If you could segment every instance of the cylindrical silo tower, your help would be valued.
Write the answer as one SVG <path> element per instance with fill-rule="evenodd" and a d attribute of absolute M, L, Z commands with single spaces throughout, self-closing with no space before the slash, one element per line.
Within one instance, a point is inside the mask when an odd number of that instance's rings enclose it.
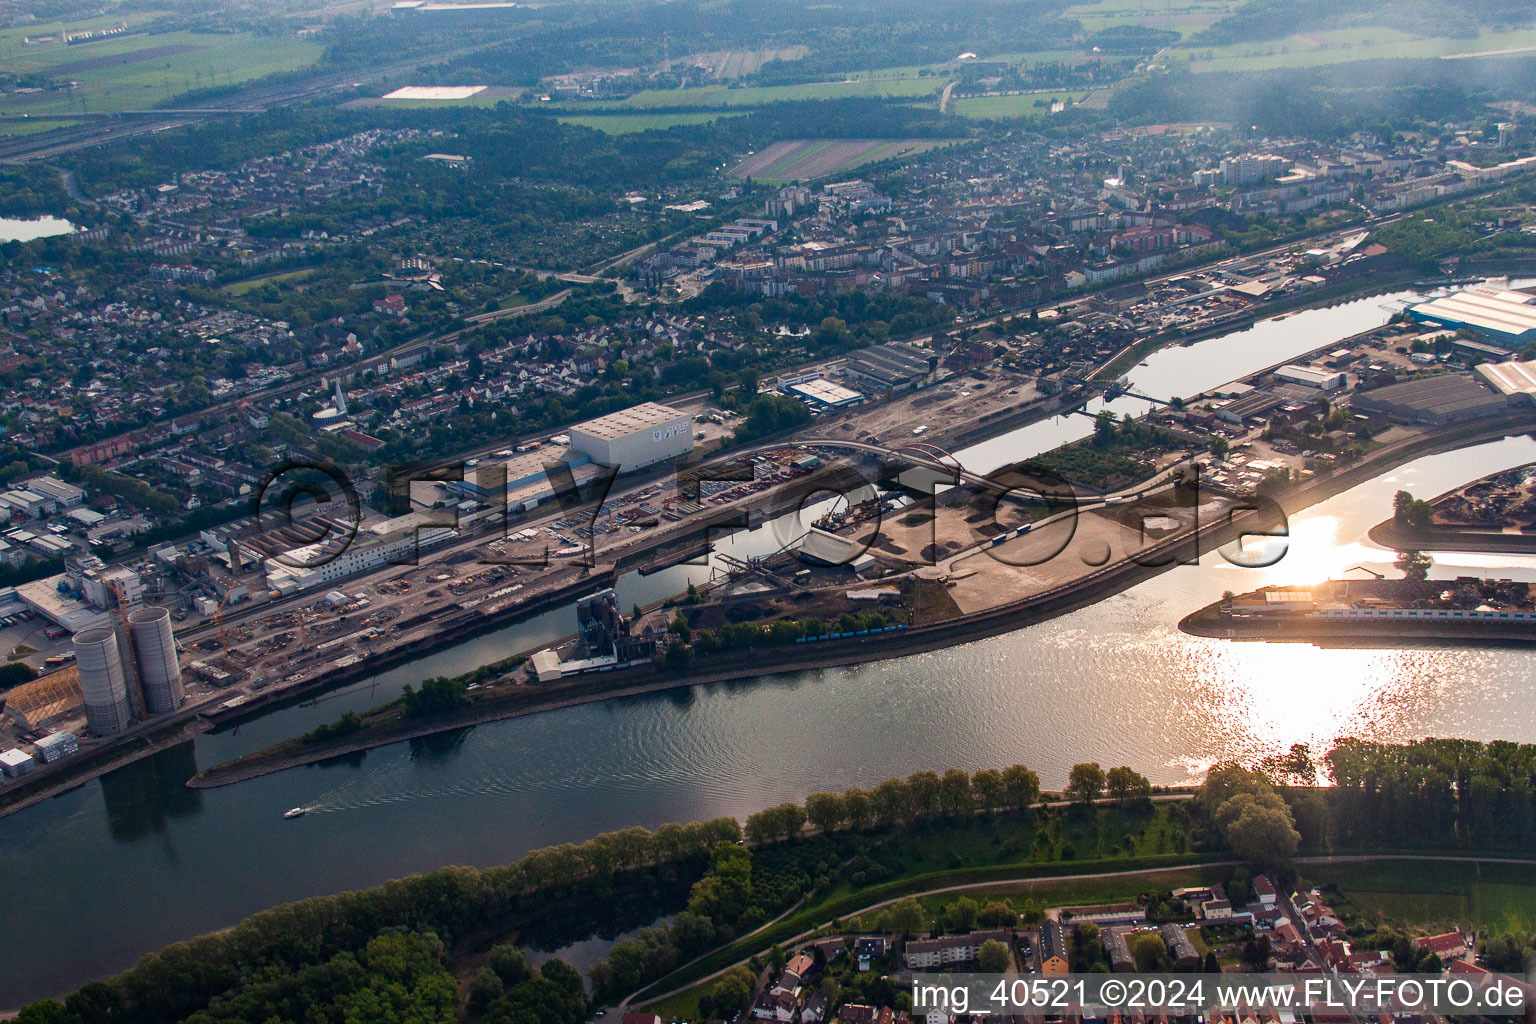
<path fill-rule="evenodd" d="M 108 735 L 122 731 L 130 722 L 130 712 L 125 672 L 116 635 L 113 630 L 105 628 L 91 628 L 78 633 L 72 638 L 77 660 L 79 681 L 84 701 L 89 731 L 96 735 Z"/>
<path fill-rule="evenodd" d="M 150 606 L 134 610 L 128 617 L 133 648 L 148 714 L 154 715 L 172 712 L 183 705 L 185 697 L 169 612 L 166 608 Z"/>

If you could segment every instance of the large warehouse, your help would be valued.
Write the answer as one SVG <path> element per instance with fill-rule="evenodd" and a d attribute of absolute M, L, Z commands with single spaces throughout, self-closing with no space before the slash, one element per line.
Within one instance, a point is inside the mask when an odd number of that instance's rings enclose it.
<path fill-rule="evenodd" d="M 1356 411 L 1383 413 L 1396 422 L 1444 425 L 1494 415 L 1506 409 L 1507 401 L 1503 395 L 1493 392 L 1467 377 L 1454 374 L 1441 374 L 1356 393 L 1350 402 Z"/>
<path fill-rule="evenodd" d="M 1516 346 L 1536 339 L 1536 295 L 1484 285 L 1479 285 L 1439 298 L 1409 306 L 1407 312 L 1416 320 L 1438 324 L 1454 329 L 1471 328 Z"/>
<path fill-rule="evenodd" d="M 572 427 L 569 431 L 571 451 L 587 456 L 594 463 L 626 472 L 640 469 L 691 452 L 695 444 L 692 415 L 658 403 L 651 402 L 603 416 Z"/>
<path fill-rule="evenodd" d="M 1509 361 L 1500 363 L 1483 363 L 1474 368 L 1476 372 L 1510 401 L 1536 402 L 1536 361 Z"/>
<path fill-rule="evenodd" d="M 937 368 L 938 355 L 906 343 L 891 343 L 852 352 L 847 358 L 844 371 L 845 380 L 851 385 L 875 394 L 894 393 L 921 386 L 923 379 Z"/>

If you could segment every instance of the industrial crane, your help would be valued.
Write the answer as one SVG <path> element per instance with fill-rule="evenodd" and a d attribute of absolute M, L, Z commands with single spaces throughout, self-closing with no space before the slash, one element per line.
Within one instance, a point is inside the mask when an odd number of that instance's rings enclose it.
<path fill-rule="evenodd" d="M 229 653 L 229 644 L 223 618 L 223 610 L 233 590 L 233 586 L 225 592 L 214 613 L 213 618 L 218 630 L 221 651 L 227 658 Z"/>

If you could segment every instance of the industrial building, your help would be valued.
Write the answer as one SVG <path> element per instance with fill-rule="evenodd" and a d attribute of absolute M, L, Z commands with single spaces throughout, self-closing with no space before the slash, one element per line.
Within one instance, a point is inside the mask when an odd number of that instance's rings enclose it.
<path fill-rule="evenodd" d="M 1229 401 L 1216 412 L 1217 417 L 1236 426 L 1242 426 L 1267 414 L 1285 404 L 1286 399 L 1282 396 L 1266 390 L 1256 390 Z"/>
<path fill-rule="evenodd" d="M 1506 400 L 1536 403 L 1536 361 L 1511 361 L 1498 363 L 1484 363 L 1476 366 L 1476 373 L 1506 397 Z"/>
<path fill-rule="evenodd" d="M 1536 295 L 1487 285 L 1478 285 L 1449 295 L 1408 306 L 1407 313 L 1417 321 L 1437 324 L 1453 329 L 1470 328 L 1517 347 L 1536 339 Z"/>
<path fill-rule="evenodd" d="M 134 716 L 167 714 L 179 709 L 186 700 L 171 621 L 167 608 L 145 607 L 128 614 L 124 632 L 98 627 L 77 633 L 73 639 L 79 685 L 90 733 L 101 737 L 125 730 Z"/>
<path fill-rule="evenodd" d="M 920 386 L 921 381 L 937 368 L 939 357 L 935 354 L 906 343 L 893 343 L 856 351 L 848 356 L 844 370 L 844 378 L 849 384 L 880 394 L 897 392 Z"/>
<path fill-rule="evenodd" d="M 98 627 L 77 633 L 73 639 L 79 673 L 79 682 L 84 702 L 88 729 L 93 735 L 104 736 L 120 732 L 130 724 L 131 716 L 125 668 L 115 631 Z"/>
<path fill-rule="evenodd" d="M 610 587 L 577 601 L 578 632 L 593 667 L 602 663 L 621 664 L 647 659 L 655 652 L 655 639 L 647 634 L 632 634 L 632 624 L 619 610 L 616 592 Z M 562 672 L 569 675 L 573 667 L 562 662 Z"/>
<path fill-rule="evenodd" d="M 14 687 L 5 693 L 4 714 L 27 732 L 37 732 L 54 723 L 79 716 L 83 709 L 83 697 L 79 686 L 77 665 L 70 665 L 60 670 Z"/>
<path fill-rule="evenodd" d="M 18 777 L 30 771 L 34 766 L 34 760 L 32 756 L 19 749 L 14 748 L 0 752 L 0 769 L 7 777 Z"/>
<path fill-rule="evenodd" d="M 78 739 L 72 732 L 60 731 L 34 741 L 33 745 L 39 759 L 45 763 L 52 763 L 79 751 Z"/>
<path fill-rule="evenodd" d="M 1344 372 L 1333 370 L 1324 370 L 1309 366 L 1294 364 L 1287 364 L 1275 370 L 1272 375 L 1278 381 L 1297 384 L 1323 391 L 1330 391 L 1344 387 L 1347 381 L 1347 376 Z"/>
<path fill-rule="evenodd" d="M 1467 377 L 1455 374 L 1442 374 L 1355 393 L 1351 403 L 1356 412 L 1382 413 L 1396 422 L 1443 425 L 1496 415 L 1506 408 L 1507 400 L 1503 395 L 1491 391 Z"/>
<path fill-rule="evenodd" d="M 782 390 L 787 395 L 798 399 L 817 411 L 851 407 L 864 403 L 865 395 L 820 377 L 786 385 Z"/>
<path fill-rule="evenodd" d="M 535 449 L 500 461 L 482 465 L 465 471 L 462 480 L 444 482 L 443 487 L 454 497 L 490 507 L 504 506 L 509 513 L 527 512 L 556 498 L 556 482 L 550 479 L 549 471 L 554 459 L 553 450 Z M 602 475 L 602 471 L 584 454 L 568 453 L 558 462 L 571 472 L 570 482 L 580 490 L 591 480 Z"/>
<path fill-rule="evenodd" d="M 687 454 L 694 448 L 693 419 L 691 415 L 658 403 L 650 402 L 613 413 L 572 427 L 569 431 L 572 452 L 586 457 L 596 464 L 626 472 L 637 470 Z"/>
<path fill-rule="evenodd" d="M 143 607 L 128 614 L 128 627 L 148 715 L 157 715 L 176 711 L 185 701 L 185 693 L 168 609 L 161 607 Z"/>
<path fill-rule="evenodd" d="M 389 564 L 410 564 L 419 553 L 447 542 L 459 535 L 457 525 L 441 525 L 445 513 L 411 513 L 403 516 L 384 518 L 363 524 L 354 535 L 342 524 L 325 540 L 279 552 L 264 560 L 264 570 L 269 589 L 285 595 L 317 587 Z"/>

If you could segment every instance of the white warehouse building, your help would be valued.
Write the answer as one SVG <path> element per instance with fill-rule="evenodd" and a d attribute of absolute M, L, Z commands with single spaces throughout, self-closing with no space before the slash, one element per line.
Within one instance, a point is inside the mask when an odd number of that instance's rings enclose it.
<path fill-rule="evenodd" d="M 1344 387 L 1347 382 L 1347 373 L 1330 370 L 1322 370 L 1314 367 L 1295 364 L 1287 364 L 1273 371 L 1273 377 L 1279 381 L 1296 384 L 1325 391 L 1335 390 Z"/>
<path fill-rule="evenodd" d="M 624 472 L 641 469 L 688 453 L 694 449 L 693 415 L 656 403 L 650 402 L 573 426 L 569 431 L 572 451 L 587 456 L 594 463 Z"/>

